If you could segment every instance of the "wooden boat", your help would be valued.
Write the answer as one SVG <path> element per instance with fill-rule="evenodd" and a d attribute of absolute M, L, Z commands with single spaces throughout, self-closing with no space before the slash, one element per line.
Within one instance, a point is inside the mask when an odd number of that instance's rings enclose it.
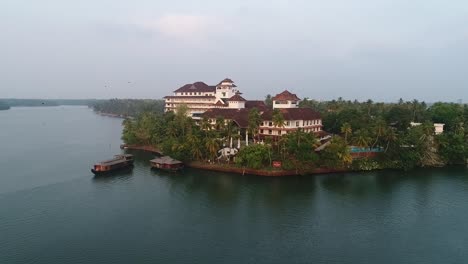
<path fill-rule="evenodd" d="M 120 155 L 115 155 L 113 159 L 108 160 L 97 163 L 94 166 L 91 170 L 95 175 L 100 175 L 112 172 L 114 171 L 132 167 L 134 162 L 133 155 L 129 154 L 122 154 Z"/>
<path fill-rule="evenodd" d="M 164 156 L 162 157 L 158 157 L 150 161 L 152 168 L 168 171 L 178 171 L 184 168 L 184 166 L 183 162 L 174 159 L 168 156 Z"/>

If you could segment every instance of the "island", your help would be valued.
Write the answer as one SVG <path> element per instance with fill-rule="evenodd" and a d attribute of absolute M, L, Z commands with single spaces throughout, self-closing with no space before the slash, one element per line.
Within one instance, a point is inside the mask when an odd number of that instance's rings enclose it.
<path fill-rule="evenodd" d="M 238 173 L 271 176 L 279 176 L 346 171 L 389 169 L 409 170 L 418 167 L 437 167 L 454 164 L 466 164 L 468 156 L 468 106 L 464 104 L 438 102 L 430 104 L 416 100 L 391 103 L 375 102 L 368 100 L 364 102 L 344 100 L 318 101 L 306 98 L 302 99 L 287 90 L 274 96 L 267 95 L 265 100 L 251 101 L 245 99 L 232 80 L 226 79 L 212 86 L 199 82 L 185 85 L 174 91 L 174 95 L 166 96 L 164 111 L 142 111 L 126 118 L 123 122 L 122 139 L 128 146 L 154 150 L 182 161 L 189 167 Z"/>

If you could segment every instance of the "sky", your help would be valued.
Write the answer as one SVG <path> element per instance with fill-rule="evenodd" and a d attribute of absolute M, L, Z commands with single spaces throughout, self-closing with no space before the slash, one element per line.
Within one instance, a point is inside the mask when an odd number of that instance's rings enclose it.
<path fill-rule="evenodd" d="M 105 0 L 27 0 L 0 0 L 0 98 L 161 98 L 185 84 L 200 81 L 213 85 L 227 77 L 234 80 L 246 99 L 263 99 L 266 94 L 275 94 L 286 89 L 300 96 L 318 100 L 342 98 L 353 100 L 396 101 L 400 98 L 407 100 L 418 99 L 426 102 L 468 100 L 468 1 L 460 0 L 286 0 L 247 0 L 225 1 L 214 0 L 182 1 L 143 0 L 139 1 Z"/>

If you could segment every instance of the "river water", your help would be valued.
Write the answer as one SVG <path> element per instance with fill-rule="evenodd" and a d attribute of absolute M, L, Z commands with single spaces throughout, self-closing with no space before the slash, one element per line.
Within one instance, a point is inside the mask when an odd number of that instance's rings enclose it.
<path fill-rule="evenodd" d="M 392 171 L 279 178 L 245 176 L 190 170 L 178 175 L 151 171 L 148 162 L 152 155 L 141 152 L 133 152 L 136 156 L 136 165 L 132 172 L 124 172 L 110 177 L 94 178 L 89 169 L 93 163 L 119 153 L 121 120 L 97 115 L 85 107 L 46 107 L 42 108 L 13 108 L 7 111 L 0 111 L 0 246 L 0 263 L 48 263 L 270 263 L 468 263 L 468 169 L 464 167 L 416 170 L 408 172 Z"/>

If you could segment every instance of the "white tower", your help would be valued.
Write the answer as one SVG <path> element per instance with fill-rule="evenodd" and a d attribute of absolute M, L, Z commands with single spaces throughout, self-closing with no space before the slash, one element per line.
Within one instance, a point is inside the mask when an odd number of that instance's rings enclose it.
<path fill-rule="evenodd" d="M 217 101 L 221 99 L 228 99 L 232 97 L 237 94 L 238 90 L 235 88 L 237 87 L 231 79 L 227 78 L 222 81 L 216 86 L 216 97 Z"/>

